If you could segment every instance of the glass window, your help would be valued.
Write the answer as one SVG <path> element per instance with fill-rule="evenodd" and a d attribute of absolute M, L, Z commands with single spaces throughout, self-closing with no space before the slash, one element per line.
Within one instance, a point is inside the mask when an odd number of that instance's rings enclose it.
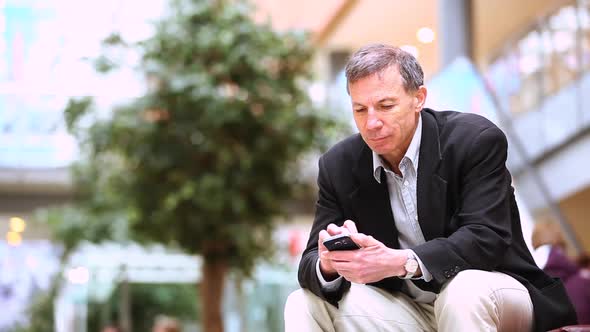
<path fill-rule="evenodd" d="M 486 77 L 492 84 L 501 99 L 506 102 L 506 107 L 513 113 L 517 114 L 539 109 L 545 99 L 554 95 L 581 77 L 582 73 L 590 67 L 590 0 L 578 1 L 578 6 L 565 6 L 539 23 L 520 38 L 507 44 L 502 52 L 489 67 Z"/>
<path fill-rule="evenodd" d="M 106 0 L 102 1 L 40 0 L 0 0 L 0 167 L 59 167 L 69 165 L 77 156 L 74 140 L 65 130 L 62 118 L 62 112 L 69 98 L 79 96 L 95 96 L 100 109 L 116 102 L 121 102 L 142 92 L 144 88 L 142 78 L 131 67 L 139 62 L 137 55 L 131 54 L 125 58 L 130 68 L 108 75 L 100 75 L 94 70 L 90 61 L 84 59 L 94 59 L 101 54 L 101 41 L 113 32 L 120 32 L 126 41 L 134 42 L 148 37 L 153 30 L 151 21 L 164 14 L 165 0 Z"/>

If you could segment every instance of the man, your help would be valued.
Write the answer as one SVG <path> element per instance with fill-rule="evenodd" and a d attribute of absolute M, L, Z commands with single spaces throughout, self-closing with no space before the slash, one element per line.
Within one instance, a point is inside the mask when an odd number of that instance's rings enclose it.
<path fill-rule="evenodd" d="M 506 168 L 507 141 L 502 131 L 485 118 L 472 114 L 453 112 L 437 112 L 423 107 L 427 96 L 422 69 L 414 57 L 398 48 L 384 45 L 369 45 L 356 52 L 346 66 L 347 88 L 350 95 L 355 122 L 360 134 L 341 141 L 320 158 L 318 180 L 319 192 L 314 223 L 299 268 L 299 282 L 303 288 L 290 295 L 285 308 L 286 331 L 543 331 L 575 322 L 575 313 L 560 281 L 550 278 L 537 267 L 524 242 L 509 172 Z M 324 238 L 347 232 L 361 249 L 344 251 L 328 251 L 323 244 Z"/>

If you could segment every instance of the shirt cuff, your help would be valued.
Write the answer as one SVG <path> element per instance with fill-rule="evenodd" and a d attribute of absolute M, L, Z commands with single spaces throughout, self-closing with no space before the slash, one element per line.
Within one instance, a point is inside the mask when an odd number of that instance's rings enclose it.
<path fill-rule="evenodd" d="M 326 281 L 323 276 L 320 269 L 320 260 L 319 257 L 316 263 L 316 272 L 322 288 L 323 289 L 327 291 L 332 291 L 337 290 L 341 283 L 343 278 L 344 277 L 340 276 L 334 280 L 330 281 Z"/>
<path fill-rule="evenodd" d="M 413 250 L 409 249 L 410 250 L 412 255 L 414 256 L 418 263 L 422 274 L 420 277 L 415 278 L 411 278 L 411 280 L 425 280 L 426 282 L 430 282 L 433 278 L 431 274 L 424 265 L 419 257 L 417 256 Z"/>

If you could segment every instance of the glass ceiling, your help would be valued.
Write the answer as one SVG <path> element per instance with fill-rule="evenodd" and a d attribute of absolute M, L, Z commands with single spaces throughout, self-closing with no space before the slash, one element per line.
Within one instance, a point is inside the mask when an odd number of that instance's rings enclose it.
<path fill-rule="evenodd" d="M 113 0 L 91 1 L 57 0 L 0 0 L 0 168 L 50 168 L 68 166 L 77 156 L 76 142 L 66 132 L 61 113 L 70 97 L 93 95 L 100 105 L 108 105 L 139 94 L 142 88 L 138 73 L 131 68 L 107 75 L 100 75 L 95 72 L 87 59 L 96 58 L 101 52 L 101 41 L 114 31 L 119 32 L 126 41 L 137 41 L 148 37 L 153 30 L 151 22 L 162 15 L 165 0 Z M 131 64 L 137 64 L 138 57 L 131 55 L 127 62 Z"/>

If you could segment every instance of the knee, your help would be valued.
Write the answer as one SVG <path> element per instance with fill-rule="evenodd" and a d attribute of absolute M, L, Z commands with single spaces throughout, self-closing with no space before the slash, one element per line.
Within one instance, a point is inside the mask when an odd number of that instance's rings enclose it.
<path fill-rule="evenodd" d="M 533 313 L 533 307 L 527 289 L 515 279 L 503 273 L 477 270 L 466 270 L 461 272 L 444 287 L 435 303 L 435 314 L 439 321 L 467 320 L 472 319 L 480 323 L 485 323 L 491 326 L 496 326 L 498 330 L 509 331 L 515 331 L 528 330 L 532 321 Z"/>
<path fill-rule="evenodd" d="M 466 308 L 476 308 L 493 304 L 493 300 L 491 297 L 493 290 L 490 284 L 486 281 L 485 274 L 490 272 L 475 270 L 464 270 L 451 280 L 443 288 L 436 301 L 435 305 L 439 310 L 443 310 L 448 313 L 456 312 L 459 314 L 465 311 Z"/>
<path fill-rule="evenodd" d="M 443 292 L 447 292 L 453 295 L 453 297 L 475 298 L 489 295 L 490 291 L 492 291 L 491 286 L 487 281 L 487 275 L 492 272 L 477 270 L 465 270 L 460 272 L 443 287 Z"/>
<path fill-rule="evenodd" d="M 300 307 L 304 300 L 305 294 L 304 296 L 304 291 L 303 289 L 299 289 L 294 291 L 288 296 L 284 307 L 285 313 L 292 311 L 294 307 L 295 308 Z"/>
<path fill-rule="evenodd" d="M 292 315 L 294 312 L 301 311 L 301 309 L 308 306 L 310 300 L 310 296 L 315 296 L 309 291 L 305 289 L 299 289 L 292 292 L 287 298 L 284 308 L 284 312 L 285 316 Z"/>
<path fill-rule="evenodd" d="M 510 304 L 514 302 L 513 299 L 528 303 L 529 299 L 528 292 L 525 287 L 516 280 L 509 276 L 503 273 L 478 270 L 465 270 L 460 273 L 446 285 L 443 288 L 437 299 L 435 306 L 445 306 L 447 310 L 471 308 L 480 308 L 495 311 L 499 305 Z"/>

